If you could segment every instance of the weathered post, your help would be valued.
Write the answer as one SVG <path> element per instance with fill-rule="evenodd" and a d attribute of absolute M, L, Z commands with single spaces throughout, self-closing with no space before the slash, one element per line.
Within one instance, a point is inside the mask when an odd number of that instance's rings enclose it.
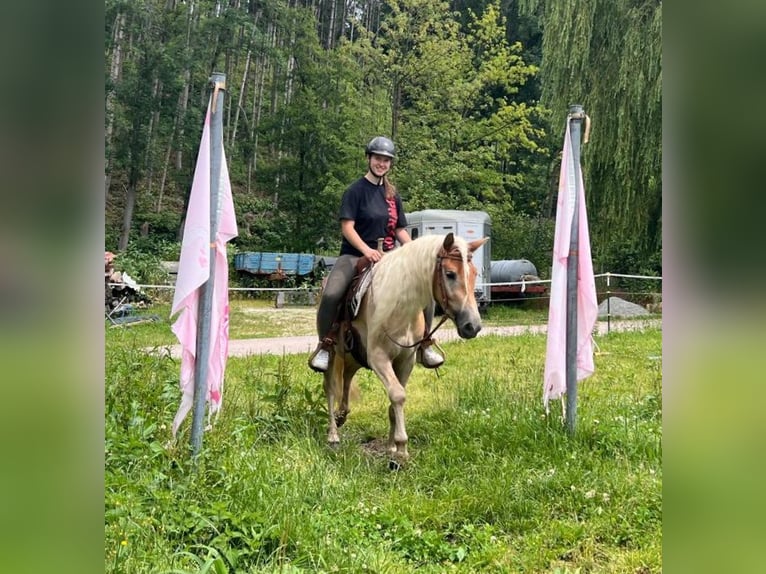
<path fill-rule="evenodd" d="M 204 427 L 205 409 L 208 391 L 208 378 L 211 332 L 211 316 L 215 281 L 216 241 L 218 230 L 220 183 L 223 146 L 223 111 L 226 75 L 219 73 L 213 73 L 210 79 L 212 90 L 211 96 L 210 135 L 210 236 L 209 273 L 207 281 L 201 287 L 197 329 L 194 383 L 194 396 L 191 433 L 192 452 L 195 457 L 201 450 Z"/>
<path fill-rule="evenodd" d="M 576 104 L 570 106 L 569 117 L 571 121 L 570 125 L 571 145 L 574 163 L 575 187 L 574 209 L 571 226 L 569 254 L 567 260 L 567 284 L 566 343 L 566 390 L 567 397 L 566 422 L 569 433 L 573 434 L 575 430 L 577 402 L 577 324 L 578 272 L 579 244 L 579 207 L 577 199 L 580 193 L 581 169 L 580 165 L 581 145 L 581 128 L 585 113 L 582 106 Z"/>

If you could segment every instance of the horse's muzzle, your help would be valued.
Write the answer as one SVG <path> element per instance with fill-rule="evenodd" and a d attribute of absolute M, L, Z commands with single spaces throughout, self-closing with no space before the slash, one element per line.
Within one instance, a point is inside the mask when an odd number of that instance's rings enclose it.
<path fill-rule="evenodd" d="M 476 337 L 480 330 L 481 330 L 482 326 L 480 321 L 472 321 L 468 320 L 466 321 L 461 321 L 457 322 L 457 330 L 460 337 L 466 339 L 470 339 Z"/>

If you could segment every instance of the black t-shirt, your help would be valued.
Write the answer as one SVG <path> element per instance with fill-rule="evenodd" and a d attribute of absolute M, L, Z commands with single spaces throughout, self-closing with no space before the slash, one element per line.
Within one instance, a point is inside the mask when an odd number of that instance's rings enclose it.
<path fill-rule="evenodd" d="M 339 216 L 340 220 L 348 219 L 354 221 L 354 227 L 356 231 L 369 247 L 376 250 L 378 238 L 384 238 L 388 234 L 387 227 L 389 216 L 389 210 L 385 195 L 385 188 L 381 185 L 376 185 L 363 177 L 349 186 L 342 196 Z M 396 194 L 394 198 L 397 210 L 397 222 L 394 228 L 405 228 L 407 224 L 400 195 Z M 343 237 L 340 253 L 361 256 L 362 254 Z"/>

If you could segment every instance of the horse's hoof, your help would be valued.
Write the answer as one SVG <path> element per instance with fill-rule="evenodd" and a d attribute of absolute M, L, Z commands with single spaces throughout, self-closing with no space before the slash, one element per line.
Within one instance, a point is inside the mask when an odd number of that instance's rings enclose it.
<path fill-rule="evenodd" d="M 390 459 L 388 465 L 389 470 L 392 471 L 397 471 L 401 470 L 402 466 L 399 462 L 393 459 Z"/>
<path fill-rule="evenodd" d="M 339 441 L 336 441 L 332 442 L 328 442 L 327 444 L 331 451 L 336 451 L 339 449 L 340 443 Z"/>
<path fill-rule="evenodd" d="M 346 422 L 348 414 L 349 414 L 348 411 L 337 414 L 335 417 L 335 422 L 337 427 L 340 428 Z"/>

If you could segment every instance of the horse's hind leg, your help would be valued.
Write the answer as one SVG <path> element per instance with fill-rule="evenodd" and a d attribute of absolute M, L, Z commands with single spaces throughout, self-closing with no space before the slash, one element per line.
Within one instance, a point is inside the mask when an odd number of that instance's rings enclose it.
<path fill-rule="evenodd" d="M 324 388 L 326 396 L 328 412 L 328 434 L 327 441 L 329 446 L 333 447 L 338 446 L 340 441 L 338 431 L 338 425 L 336 421 L 335 403 L 337 395 L 342 391 L 339 383 L 343 380 L 344 374 L 344 359 L 333 352 L 330 368 L 324 373 Z"/>
<path fill-rule="evenodd" d="M 356 369 L 353 369 L 346 366 L 343 372 L 343 387 L 341 399 L 338 411 L 335 415 L 336 426 L 339 428 L 345 423 L 350 412 L 349 403 L 349 396 L 351 385 Z"/>

